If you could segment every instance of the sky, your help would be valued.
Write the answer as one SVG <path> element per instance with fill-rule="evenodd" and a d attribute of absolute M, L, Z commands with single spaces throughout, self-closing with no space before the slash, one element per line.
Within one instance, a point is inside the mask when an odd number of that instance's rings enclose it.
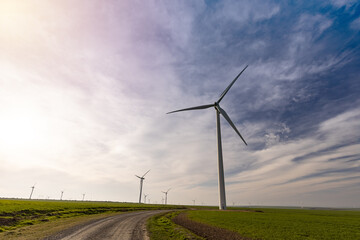
<path fill-rule="evenodd" d="M 134 175 L 141 175 L 151 169 L 146 176 L 143 190 L 151 203 L 161 203 L 164 196 L 162 192 L 170 188 L 168 202 L 174 204 L 218 205 L 216 126 L 215 109 L 166 114 L 177 109 L 213 103 L 241 70 L 249 65 L 224 98 L 221 104 L 247 142 L 246 146 L 223 117 L 221 121 L 227 205 L 256 205 L 338 207 L 360 207 L 360 5 L 356 0 L 306 1 L 239 1 L 235 0 L 213 1 L 111 1 L 81 0 L 76 1 L 2 0 L 0 4 L 0 197 L 29 198 L 31 186 L 36 185 L 32 198 L 47 199 L 59 199 L 62 191 L 64 200 L 81 200 L 84 193 L 86 200 L 137 202 L 139 195 L 139 179 Z"/>

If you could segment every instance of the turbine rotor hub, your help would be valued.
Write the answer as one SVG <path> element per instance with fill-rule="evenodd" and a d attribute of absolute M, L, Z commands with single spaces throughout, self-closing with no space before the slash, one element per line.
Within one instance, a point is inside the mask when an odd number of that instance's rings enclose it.
<path fill-rule="evenodd" d="M 217 102 L 215 102 L 214 105 L 214 107 L 216 110 L 217 111 L 220 113 L 219 107 L 219 103 Z"/>

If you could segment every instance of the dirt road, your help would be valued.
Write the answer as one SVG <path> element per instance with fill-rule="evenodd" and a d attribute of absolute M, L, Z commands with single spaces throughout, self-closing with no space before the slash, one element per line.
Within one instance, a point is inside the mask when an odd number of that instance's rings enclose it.
<path fill-rule="evenodd" d="M 55 235 L 46 238 L 43 240 L 81 240 L 85 239 L 90 240 L 95 240 L 99 239 L 104 240 L 139 240 L 148 239 L 146 229 L 146 220 L 151 216 L 162 212 L 166 212 L 166 210 L 155 210 L 151 211 L 131 212 L 113 216 L 98 220 L 88 222 L 71 228 L 60 232 Z"/>

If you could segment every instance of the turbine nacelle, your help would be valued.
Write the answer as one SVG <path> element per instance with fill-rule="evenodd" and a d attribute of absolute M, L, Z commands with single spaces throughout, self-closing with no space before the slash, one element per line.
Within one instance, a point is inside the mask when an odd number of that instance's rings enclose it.
<path fill-rule="evenodd" d="M 219 112 L 220 113 L 219 107 L 220 107 L 218 102 L 215 102 L 214 105 L 215 110 Z"/>
<path fill-rule="evenodd" d="M 170 188 L 166 191 L 161 191 L 165 194 L 166 194 L 172 189 Z"/>
<path fill-rule="evenodd" d="M 140 179 L 144 180 L 145 179 L 144 176 L 152 169 L 149 170 L 144 174 L 140 177 L 140 176 L 136 175 L 134 175 Z"/>

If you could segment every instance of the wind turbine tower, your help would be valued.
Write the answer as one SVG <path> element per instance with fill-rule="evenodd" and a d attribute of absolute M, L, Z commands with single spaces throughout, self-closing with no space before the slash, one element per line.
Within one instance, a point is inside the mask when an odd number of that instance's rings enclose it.
<path fill-rule="evenodd" d="M 167 205 L 167 195 L 171 188 L 170 188 L 166 191 L 162 191 L 165 195 L 165 205 Z"/>
<path fill-rule="evenodd" d="M 29 199 L 33 198 L 32 197 L 33 192 L 36 184 L 35 184 L 30 188 L 32 189 L 31 192 Z"/>
<path fill-rule="evenodd" d="M 218 171 L 219 193 L 219 210 L 226 210 L 226 199 L 225 190 L 224 175 L 223 162 L 222 149 L 221 136 L 220 117 L 220 113 L 230 125 L 244 142 L 246 146 L 247 144 L 246 142 L 231 120 L 227 113 L 220 107 L 220 103 L 232 86 L 239 77 L 245 70 L 249 66 L 246 66 L 235 78 L 230 84 L 222 93 L 219 98 L 215 103 L 204 105 L 193 107 L 177 110 L 166 113 L 168 114 L 182 111 L 197 110 L 206 109 L 214 106 L 216 113 L 216 122 L 217 136 L 218 158 Z"/>
<path fill-rule="evenodd" d="M 62 200 L 63 195 L 64 191 L 61 191 L 61 195 L 60 200 Z"/>
<path fill-rule="evenodd" d="M 83 198 L 82 196 L 82 201 L 84 201 L 85 195 L 85 193 L 82 194 Z"/>
<path fill-rule="evenodd" d="M 145 174 L 140 177 L 141 176 L 136 175 L 134 175 L 140 179 L 140 192 L 139 199 L 139 203 L 141 203 L 142 189 L 143 185 L 143 181 L 145 178 L 144 179 L 145 175 L 151 170 L 148 170 Z"/>

